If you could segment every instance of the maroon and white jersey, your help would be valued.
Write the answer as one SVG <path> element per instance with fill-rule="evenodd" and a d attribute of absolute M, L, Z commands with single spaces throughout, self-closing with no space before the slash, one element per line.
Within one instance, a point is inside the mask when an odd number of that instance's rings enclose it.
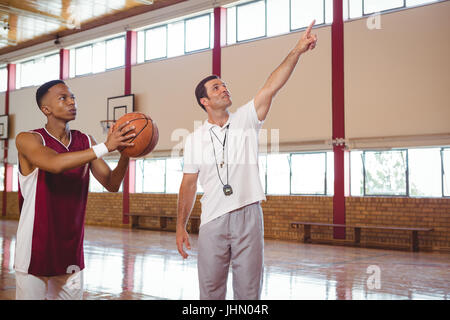
<path fill-rule="evenodd" d="M 52 276 L 65 274 L 77 269 L 81 271 L 84 267 L 84 260 L 83 245 L 85 212 L 88 193 L 90 163 L 58 174 L 54 174 L 37 168 L 27 176 L 23 176 L 19 167 L 19 208 L 21 212 L 17 234 L 14 266 L 15 270 L 37 276 Z M 42 135 L 43 145 L 52 149 L 59 153 L 71 152 L 84 150 L 91 147 L 90 139 L 87 135 L 75 130 L 70 130 L 70 141 L 67 148 L 44 128 L 31 131 Z"/>

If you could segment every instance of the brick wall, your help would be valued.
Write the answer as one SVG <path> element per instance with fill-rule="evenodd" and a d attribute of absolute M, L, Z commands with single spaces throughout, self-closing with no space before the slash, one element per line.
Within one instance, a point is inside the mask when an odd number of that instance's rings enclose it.
<path fill-rule="evenodd" d="M 358 224 L 409 227 L 431 227 L 435 230 L 431 233 L 419 233 L 419 245 L 423 248 L 435 250 L 450 250 L 450 199 L 410 198 L 352 197 L 346 199 L 346 224 Z M 312 196 L 267 196 L 267 201 L 262 204 L 264 214 L 265 238 L 269 239 L 290 240 L 298 240 L 302 237 L 300 233 L 288 226 L 291 221 L 303 221 L 331 223 L 333 210 L 332 197 Z M 114 227 L 123 227 L 127 228 L 131 226 L 122 224 L 122 193 L 89 193 L 86 216 L 86 224 Z M 163 213 L 169 215 L 176 215 L 177 203 L 177 194 L 130 194 L 130 212 L 140 212 Z M 409 233 L 402 231 L 391 232 L 372 230 L 362 230 L 361 239 L 362 243 L 372 243 L 385 247 L 407 246 L 410 240 Z M 18 219 L 18 201 L 17 192 L 9 192 L 7 196 L 7 216 L 1 219 Z M 312 238 L 319 240 L 332 239 L 332 229 L 325 227 L 312 227 Z M 159 229 L 159 218 L 145 218 L 140 221 L 142 226 L 155 229 Z M 201 208 L 199 195 L 197 198 L 192 215 L 199 216 Z M 167 230 L 175 230 L 176 220 L 168 221 Z M 352 228 L 346 232 L 346 239 L 353 239 Z"/>

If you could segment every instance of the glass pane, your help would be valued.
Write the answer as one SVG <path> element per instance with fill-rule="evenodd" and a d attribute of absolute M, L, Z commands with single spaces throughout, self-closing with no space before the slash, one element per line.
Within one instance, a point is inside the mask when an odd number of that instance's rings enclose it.
<path fill-rule="evenodd" d="M 12 185 L 12 190 L 13 192 L 17 192 L 18 190 L 18 166 L 16 163 L 14 166 L 13 164 L 13 168 Z"/>
<path fill-rule="evenodd" d="M 164 193 L 165 185 L 165 159 L 157 159 L 153 160 L 149 159 L 144 159 L 144 183 L 143 192 L 157 192 Z"/>
<path fill-rule="evenodd" d="M 317 1 L 303 0 L 291 0 L 291 29 L 293 30 L 302 28 L 306 27 L 315 19 L 316 21 L 316 25 L 324 23 L 324 4 L 322 0 Z"/>
<path fill-rule="evenodd" d="M 119 160 L 105 160 L 105 161 L 110 168 L 112 170 L 113 170 L 117 167 L 118 161 Z M 123 190 L 123 180 L 122 182 L 118 191 L 118 192 L 122 192 Z"/>
<path fill-rule="evenodd" d="M 90 173 L 90 181 L 89 192 L 105 192 L 105 190 L 103 187 L 93 175 L 94 174 Z"/>
<path fill-rule="evenodd" d="M 444 174 L 443 180 L 444 186 L 444 196 L 450 196 L 450 149 L 444 149 L 442 153 L 443 168 Z"/>
<path fill-rule="evenodd" d="M 237 6 L 237 41 L 241 41 L 266 36 L 266 26 L 265 24 L 266 20 L 265 16 L 266 12 L 265 7 L 265 1 L 259 1 Z"/>
<path fill-rule="evenodd" d="M 291 181 L 291 194 L 325 194 L 325 172 L 326 168 L 325 153 L 318 153 L 316 154 L 291 154 L 291 161 L 292 174 Z"/>
<path fill-rule="evenodd" d="M 145 31 L 142 30 L 142 31 L 137 32 L 137 63 L 141 63 L 145 61 Z"/>
<path fill-rule="evenodd" d="M 348 0 L 349 2 L 349 14 L 351 19 L 355 18 L 362 17 L 363 13 L 363 0 Z"/>
<path fill-rule="evenodd" d="M 179 55 L 183 55 L 184 53 L 184 21 L 181 21 L 176 23 L 172 23 L 168 25 L 168 57 L 178 56 Z"/>
<path fill-rule="evenodd" d="M 170 158 L 166 159 L 166 193 L 178 193 L 179 191 L 183 175 L 182 166 L 182 158 Z"/>
<path fill-rule="evenodd" d="M 3 163 L 1 164 L 0 165 L 0 191 L 3 191 L 4 189 L 4 167 Z"/>
<path fill-rule="evenodd" d="M 232 7 L 227 9 L 227 45 L 236 43 L 236 7 Z"/>
<path fill-rule="evenodd" d="M 34 66 L 34 62 L 33 60 L 31 61 L 25 62 L 21 64 L 21 87 L 31 86 L 34 85 L 35 81 L 35 75 L 36 75 Z"/>
<path fill-rule="evenodd" d="M 290 166 L 289 162 L 290 154 L 272 154 L 267 156 L 267 194 L 290 195 Z"/>
<path fill-rule="evenodd" d="M 80 75 L 87 74 L 92 72 L 92 47 L 91 45 L 79 48 L 76 49 L 75 58 L 75 75 Z"/>
<path fill-rule="evenodd" d="M 0 92 L 5 92 L 7 89 L 7 68 L 0 68 Z"/>
<path fill-rule="evenodd" d="M 364 190 L 363 167 L 363 151 L 350 151 L 350 188 L 351 188 L 350 192 L 352 196 L 364 196 Z"/>
<path fill-rule="evenodd" d="M 326 0 L 325 3 L 325 23 L 330 24 L 333 22 L 333 0 Z"/>
<path fill-rule="evenodd" d="M 141 160 L 136 160 L 136 165 L 135 188 L 135 192 L 137 193 L 141 193 L 145 192 L 143 191 L 144 171 L 144 160 L 140 159 Z"/>
<path fill-rule="evenodd" d="M 59 79 L 59 54 L 56 54 L 43 58 L 35 60 L 36 80 L 35 85 L 40 85 L 48 81 L 52 80 Z"/>
<path fill-rule="evenodd" d="M 397 151 L 365 152 L 365 189 L 367 195 L 406 195 L 406 151 L 402 150 L 403 151 Z"/>
<path fill-rule="evenodd" d="M 69 62 L 70 66 L 69 71 L 69 77 L 71 78 L 75 77 L 75 49 L 71 49 L 70 52 Z"/>
<path fill-rule="evenodd" d="M 148 30 L 145 32 L 146 41 L 145 42 L 145 60 L 149 60 L 166 57 L 167 53 L 167 27 L 166 25 Z"/>
<path fill-rule="evenodd" d="M 267 0 L 267 35 L 272 36 L 280 34 L 287 33 L 290 31 L 289 22 L 289 0 Z"/>
<path fill-rule="evenodd" d="M 186 20 L 186 52 L 190 52 L 203 49 L 208 49 L 210 46 L 210 14 L 196 18 Z"/>
<path fill-rule="evenodd" d="M 409 174 L 409 178 L 410 196 L 421 196 L 440 197 L 442 196 L 441 163 L 441 154 L 439 148 L 434 148 L 432 149 L 410 149 L 408 152 Z"/>
<path fill-rule="evenodd" d="M 33 81 L 32 85 L 40 85 L 44 83 L 46 78 L 45 58 L 43 56 L 42 58 L 38 58 L 34 60 L 33 73 L 34 79 L 34 83 Z"/>
<path fill-rule="evenodd" d="M 395 8 L 403 7 L 403 0 L 364 0 L 364 14 L 368 14 L 373 13 L 380 12 L 384 10 L 387 10 Z"/>
<path fill-rule="evenodd" d="M 265 193 L 266 193 L 266 181 L 267 163 L 267 156 L 259 156 L 258 161 L 259 159 L 259 174 L 262 187 Z"/>
<path fill-rule="evenodd" d="M 327 177 L 327 195 L 334 195 L 334 153 L 332 152 L 327 152 L 327 173 L 326 171 Z"/>
<path fill-rule="evenodd" d="M 413 6 L 425 4 L 436 2 L 439 0 L 406 0 L 406 6 Z"/>
<path fill-rule="evenodd" d="M 125 37 L 121 37 L 119 38 L 113 39 L 106 41 L 106 69 L 109 69 L 124 66 L 125 62 Z"/>
<path fill-rule="evenodd" d="M 93 46 L 93 71 L 94 73 L 101 72 L 105 71 L 106 66 L 105 65 L 106 54 L 105 47 L 105 43 L 106 42 L 103 41 L 96 43 Z"/>

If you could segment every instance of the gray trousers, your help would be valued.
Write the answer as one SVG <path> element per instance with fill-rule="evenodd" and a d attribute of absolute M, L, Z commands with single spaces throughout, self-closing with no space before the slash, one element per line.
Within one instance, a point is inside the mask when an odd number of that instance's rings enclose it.
<path fill-rule="evenodd" d="M 200 228 L 198 240 L 198 274 L 201 300 L 224 300 L 226 295 L 228 272 L 231 261 L 232 269 L 234 300 L 253 300 L 260 299 L 263 280 L 263 265 L 264 233 L 262 209 L 259 202 L 257 202 L 223 215 L 207 223 Z"/>

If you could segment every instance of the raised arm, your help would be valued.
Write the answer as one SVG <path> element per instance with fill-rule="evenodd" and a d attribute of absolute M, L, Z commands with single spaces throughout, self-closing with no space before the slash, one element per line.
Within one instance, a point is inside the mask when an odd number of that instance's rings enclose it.
<path fill-rule="evenodd" d="M 262 89 L 256 94 L 254 102 L 259 121 L 265 120 L 271 106 L 272 100 L 277 93 L 285 84 L 289 78 L 298 62 L 301 55 L 308 50 L 312 50 L 315 48 L 317 41 L 317 36 L 311 33 L 312 28 L 315 23 L 315 19 L 308 27 L 301 37 L 297 44 L 294 48 L 277 68 L 272 73 L 266 81 Z"/>
<path fill-rule="evenodd" d="M 121 155 L 118 164 L 114 170 L 111 170 L 107 163 L 102 159 L 96 159 L 92 161 L 91 171 L 93 175 L 100 183 L 102 185 L 110 192 L 117 192 L 119 189 L 125 175 L 127 171 L 129 163 L 129 159 L 127 156 Z M 91 141 L 93 146 L 97 144 L 94 138 L 90 136 Z"/>
<path fill-rule="evenodd" d="M 16 140 L 16 145 L 22 172 L 26 175 L 31 172 L 37 167 L 45 171 L 57 174 L 84 165 L 98 158 L 92 148 L 80 151 L 63 153 L 58 153 L 52 149 L 43 145 L 42 140 L 39 135 L 29 132 L 22 132 L 17 135 Z M 126 124 L 120 128 L 125 130 L 118 130 L 109 133 L 105 144 L 109 152 L 113 151 L 122 146 L 130 146 L 134 144 L 125 141 L 133 136 L 126 133 L 132 128 L 123 129 Z"/>
<path fill-rule="evenodd" d="M 196 174 L 190 174 L 184 173 L 179 192 L 178 203 L 178 211 L 176 231 L 176 242 L 178 250 L 180 254 L 184 259 L 188 257 L 188 254 L 184 250 L 183 244 L 187 246 L 185 247 L 190 250 L 191 248 L 188 234 L 186 230 L 187 223 L 193 207 L 195 199 L 197 188 L 198 173 Z"/>

